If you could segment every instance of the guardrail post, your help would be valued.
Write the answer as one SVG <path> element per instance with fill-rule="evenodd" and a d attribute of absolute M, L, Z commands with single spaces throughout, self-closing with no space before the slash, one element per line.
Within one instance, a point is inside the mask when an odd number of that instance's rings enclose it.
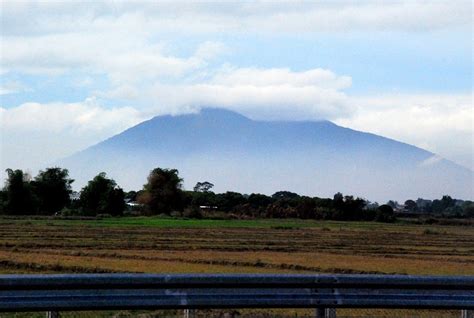
<path fill-rule="evenodd" d="M 317 308 L 315 312 L 315 317 L 318 318 L 335 318 L 337 317 L 336 310 L 335 308 Z"/>
<path fill-rule="evenodd" d="M 470 310 L 462 310 L 461 313 L 461 318 L 474 318 L 474 311 Z"/>
<path fill-rule="evenodd" d="M 325 308 L 316 308 L 315 313 L 315 317 L 318 318 L 326 318 L 326 312 Z"/>
<path fill-rule="evenodd" d="M 55 311 L 48 311 L 46 314 L 46 318 L 60 318 L 60 316 L 59 312 Z"/>
<path fill-rule="evenodd" d="M 336 308 L 326 308 L 326 317 L 329 318 L 337 318 Z"/>
<path fill-rule="evenodd" d="M 183 318 L 195 318 L 196 316 L 196 310 L 194 309 L 184 309 L 184 313 Z"/>

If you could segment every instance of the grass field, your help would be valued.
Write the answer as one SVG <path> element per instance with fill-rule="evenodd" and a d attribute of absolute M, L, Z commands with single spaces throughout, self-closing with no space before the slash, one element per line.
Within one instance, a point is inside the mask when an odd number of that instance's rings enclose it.
<path fill-rule="evenodd" d="M 110 218 L 98 220 L 10 219 L 0 219 L 0 273 L 142 272 L 153 273 L 387 273 L 410 274 L 474 275 L 474 228 L 466 226 L 442 226 L 438 225 L 388 224 L 368 222 L 339 222 L 299 220 L 197 220 L 137 217 L 133 218 Z"/>

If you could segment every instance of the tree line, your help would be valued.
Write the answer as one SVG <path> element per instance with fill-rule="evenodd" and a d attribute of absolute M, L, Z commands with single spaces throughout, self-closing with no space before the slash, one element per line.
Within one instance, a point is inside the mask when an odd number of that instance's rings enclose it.
<path fill-rule="evenodd" d="M 19 169 L 15 170 L 10 169 L 6 169 L 7 177 L 4 188 L 0 191 L 0 213 L 11 215 L 51 215 L 56 214 L 66 209 L 73 209 L 82 215 L 93 216 L 100 214 L 121 215 L 125 208 L 125 192 L 111 179 L 107 178 L 105 173 L 101 173 L 88 182 L 86 186 L 82 188 L 79 199 L 75 200 L 71 197 L 73 193 L 71 185 L 75 181 L 69 177 L 69 170 L 56 167 L 41 170 L 35 178 Z"/>
<path fill-rule="evenodd" d="M 115 181 L 102 172 L 89 181 L 75 197 L 71 186 L 74 181 L 69 176 L 68 170 L 57 167 L 41 170 L 35 178 L 20 170 L 6 169 L 7 177 L 4 188 L 0 191 L 0 213 L 11 215 L 73 215 L 92 216 L 103 215 L 120 216 L 127 213 L 146 215 L 170 215 L 174 213 L 193 218 L 203 217 L 203 213 L 220 211 L 229 217 L 242 218 L 288 218 L 373 221 L 390 222 L 395 220 L 394 210 L 400 206 L 394 201 L 390 201 L 386 204 L 379 205 L 354 196 L 336 193 L 333 198 L 323 198 L 303 196 L 287 191 L 279 191 L 270 196 L 256 193 L 248 195 L 236 192 L 214 193 L 212 189 L 214 185 L 208 181 L 198 182 L 191 192 L 183 189 L 183 181 L 179 176 L 178 170 L 157 168 L 151 170 L 146 182 L 141 190 L 125 192 Z M 462 216 L 473 216 L 474 204 L 469 201 L 462 201 L 470 203 L 456 210 Z M 445 195 L 440 201 L 444 210 L 460 205 L 456 201 Z M 415 208 L 407 199 L 404 208 L 418 209 L 418 199 Z M 436 201 L 430 201 L 431 210 L 439 205 Z M 428 204 L 424 201 L 424 209 Z"/>
<path fill-rule="evenodd" d="M 441 199 L 430 200 L 421 198 L 414 200 L 410 199 L 405 201 L 401 209 L 403 212 L 415 215 L 430 214 L 428 215 L 450 218 L 455 218 L 474 217 L 474 202 L 468 200 L 464 201 L 464 200 L 455 199 L 448 195 L 444 195 Z M 388 204 L 395 208 L 399 208 L 401 206 L 395 201 L 389 201 Z"/>

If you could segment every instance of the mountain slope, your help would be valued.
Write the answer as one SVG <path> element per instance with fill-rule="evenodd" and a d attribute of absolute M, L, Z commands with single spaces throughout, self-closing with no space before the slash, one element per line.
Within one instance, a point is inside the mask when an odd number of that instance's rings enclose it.
<path fill-rule="evenodd" d="M 432 198 L 447 194 L 461 198 L 471 198 L 473 191 L 473 172 L 419 148 L 382 137 L 341 127 L 328 121 L 306 122 L 277 122 L 255 121 L 233 112 L 220 109 L 205 109 L 197 114 L 174 116 L 159 116 L 144 122 L 96 145 L 63 160 L 59 164 L 69 169 L 80 186 L 100 171 L 105 171 L 126 189 L 140 189 L 149 171 L 155 167 L 177 168 L 184 179 L 186 188 L 191 188 L 198 181 L 208 180 L 216 185 L 215 191 L 233 190 L 246 193 L 253 192 L 272 193 L 279 190 L 288 190 L 313 196 L 331 196 L 337 191 L 358 195 L 373 200 L 401 199 L 423 197 Z"/>

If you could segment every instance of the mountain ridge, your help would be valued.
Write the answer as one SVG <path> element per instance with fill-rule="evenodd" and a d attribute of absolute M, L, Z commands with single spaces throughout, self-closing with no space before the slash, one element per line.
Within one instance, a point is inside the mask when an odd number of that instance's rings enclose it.
<path fill-rule="evenodd" d="M 156 166 L 179 169 L 187 188 L 192 188 L 194 182 L 208 180 L 216 184 L 216 190 L 233 190 L 243 192 L 270 192 L 274 190 L 291 190 L 314 196 L 328 196 L 338 191 L 362 196 L 370 199 L 394 198 L 404 195 L 408 197 L 438 197 L 443 194 L 457 195 L 464 198 L 472 194 L 472 171 L 418 147 L 374 134 L 339 126 L 329 121 L 269 121 L 253 120 L 235 112 L 216 108 L 205 108 L 198 113 L 172 116 L 156 116 L 61 161 L 61 165 L 68 167 L 73 175 L 90 177 L 103 170 L 116 179 L 118 183 L 135 189 L 145 183 L 147 173 Z M 368 184 L 383 184 L 384 191 L 361 183 L 359 179 L 365 179 Z M 131 173 L 125 172 L 132 167 L 141 181 L 141 185 Z M 90 162 L 94 163 L 96 169 L 90 166 Z M 309 173 L 302 173 L 305 168 Z M 255 178 L 260 173 L 262 178 Z M 326 180 L 326 185 L 320 179 Z"/>

